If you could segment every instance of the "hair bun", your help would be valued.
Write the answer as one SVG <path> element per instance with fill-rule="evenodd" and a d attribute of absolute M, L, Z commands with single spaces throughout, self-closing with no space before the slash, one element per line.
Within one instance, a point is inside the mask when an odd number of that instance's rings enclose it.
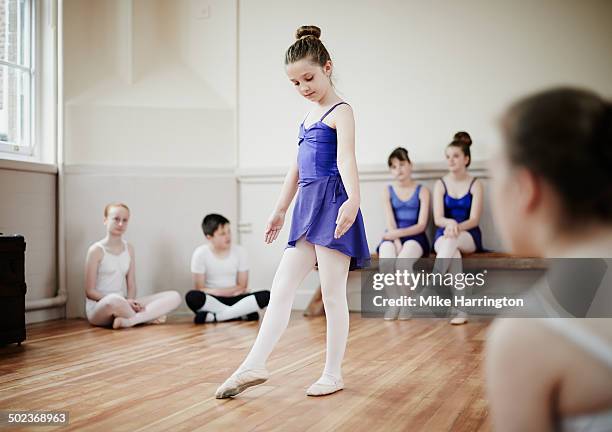
<path fill-rule="evenodd" d="M 296 39 L 300 39 L 309 36 L 313 36 L 318 39 L 319 39 L 321 34 L 321 29 L 319 28 L 320 27 L 307 25 L 308 26 L 301 26 L 297 29 L 296 34 Z"/>
<path fill-rule="evenodd" d="M 454 135 L 453 139 L 462 143 L 468 146 L 472 146 L 472 141 L 471 137 L 468 132 L 463 131 L 459 131 Z"/>

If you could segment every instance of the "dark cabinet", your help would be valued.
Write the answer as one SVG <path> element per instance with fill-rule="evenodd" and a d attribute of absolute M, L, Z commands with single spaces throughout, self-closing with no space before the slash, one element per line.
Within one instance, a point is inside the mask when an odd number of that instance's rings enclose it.
<path fill-rule="evenodd" d="M 0 345 L 12 343 L 20 343 L 26 339 L 25 322 L 25 296 L 26 292 L 25 273 L 25 241 L 23 236 L 17 235 L 12 236 L 0 235 Z"/>

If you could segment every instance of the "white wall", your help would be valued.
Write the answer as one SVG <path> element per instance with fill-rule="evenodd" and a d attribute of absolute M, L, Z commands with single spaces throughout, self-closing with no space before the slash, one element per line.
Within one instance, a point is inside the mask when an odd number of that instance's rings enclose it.
<path fill-rule="evenodd" d="M 57 289 L 56 244 L 56 190 L 57 174 L 50 169 L 48 173 L 28 171 L 21 169 L 7 169 L 10 163 L 0 161 L 0 226 L 0 231 L 6 235 L 19 234 L 23 235 L 26 241 L 25 264 L 25 276 L 27 288 L 26 299 L 28 301 L 54 297 Z M 65 316 L 63 307 L 54 309 L 28 312 L 26 316 L 26 323 L 56 318 Z"/>
<path fill-rule="evenodd" d="M 239 163 L 240 167 L 286 166 L 296 151 L 298 125 L 309 107 L 307 102 L 297 94 L 284 74 L 283 53 L 293 41 L 296 27 L 313 23 L 322 29 L 322 38 L 334 61 L 337 87 L 356 112 L 358 163 L 384 165 L 387 154 L 398 145 L 407 146 L 415 162 L 443 161 L 443 150 L 456 130 L 468 130 L 474 138 L 473 156 L 476 161 L 489 158 L 497 139 L 495 121 L 502 109 L 518 95 L 558 83 L 582 85 L 612 96 L 612 2 L 605 0 L 575 1 L 571 0 L 509 1 L 470 0 L 464 1 L 419 1 L 385 0 L 374 2 L 365 0 L 339 1 L 312 0 L 306 5 L 298 0 L 240 1 L 239 100 Z"/>
<path fill-rule="evenodd" d="M 169 289 L 185 293 L 192 285 L 189 266 L 191 253 L 203 240 L 200 224 L 205 213 L 216 212 L 224 214 L 237 226 L 237 189 L 233 169 L 236 164 L 236 2 L 222 0 L 64 0 L 64 103 L 65 191 L 68 317 L 84 316 L 84 262 L 88 246 L 103 237 L 102 210 L 110 201 L 124 201 L 132 210 L 132 218 L 125 238 L 134 245 L 136 253 L 138 294 L 143 295 Z M 209 17 L 202 17 L 201 9 L 207 7 Z"/>
<path fill-rule="evenodd" d="M 232 221 L 237 220 L 236 183 L 231 173 L 223 172 L 204 174 L 196 171 L 154 169 L 146 168 L 134 169 L 92 167 L 88 168 L 72 167 L 67 170 L 65 178 L 66 208 L 66 231 L 68 302 L 67 317 L 84 316 L 84 269 L 87 250 L 91 244 L 105 236 L 105 228 L 103 224 L 103 208 L 108 202 L 118 201 L 127 203 L 131 210 L 131 219 L 124 238 L 134 246 L 136 259 L 136 282 L 139 296 L 170 289 L 177 290 L 183 295 L 191 288 L 190 258 L 194 249 L 205 241 L 200 225 L 204 215 L 211 212 L 222 213 Z"/>
<path fill-rule="evenodd" d="M 197 2 L 190 0 L 66 0 L 64 6 L 64 36 L 65 164 L 70 165 L 89 165 L 231 167 L 235 166 L 235 126 L 236 14 L 234 2 L 220 0 L 208 2 L 210 14 L 207 19 L 199 19 Z"/>
<path fill-rule="evenodd" d="M 144 293 L 170 288 L 184 292 L 189 286 L 188 258 L 200 239 L 199 220 L 209 210 L 226 214 L 251 255 L 252 288 L 268 288 L 284 246 L 284 236 L 271 246 L 263 245 L 263 226 L 279 191 L 282 174 L 297 151 L 297 126 L 309 108 L 307 102 L 298 96 L 284 74 L 283 56 L 299 24 L 316 24 L 324 30 L 322 38 L 334 58 L 336 86 L 355 109 L 357 122 L 357 157 L 361 172 L 363 211 L 372 250 L 384 227 L 378 204 L 381 190 L 389 179 L 384 162 L 389 151 L 397 145 L 407 146 L 418 167 L 416 171 L 426 184 L 444 173 L 441 161 L 444 148 L 454 132 L 463 128 L 473 134 L 475 162 L 487 160 L 498 140 L 494 121 L 508 102 L 520 94 L 554 84 L 583 85 L 612 96 L 612 25 L 612 2 L 605 1 L 542 0 L 538 2 L 466 1 L 311 1 L 306 7 L 303 2 L 272 0 L 64 0 L 64 70 L 66 193 L 69 316 L 82 315 L 84 258 L 87 245 L 102 237 L 101 210 L 108 201 L 124 200 L 135 210 L 127 238 L 135 245 L 138 257 L 138 283 Z M 484 219 L 485 245 L 498 249 L 489 214 Z M 317 281 L 313 274 L 303 288 L 295 306 L 303 306 Z M 475 174 L 487 176 L 484 164 L 475 163 Z M 209 18 L 202 18 L 200 11 L 208 6 Z"/>

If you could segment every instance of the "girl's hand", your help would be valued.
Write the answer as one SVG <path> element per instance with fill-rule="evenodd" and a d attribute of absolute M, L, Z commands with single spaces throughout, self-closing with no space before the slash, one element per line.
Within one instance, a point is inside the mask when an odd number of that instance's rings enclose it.
<path fill-rule="evenodd" d="M 265 232 L 265 242 L 269 244 L 273 242 L 277 237 L 279 233 L 283 226 L 284 222 L 285 212 L 274 212 L 268 220 Z"/>
<path fill-rule="evenodd" d="M 338 239 L 348 231 L 353 224 L 356 218 L 359 208 L 358 203 L 354 200 L 350 198 L 343 203 L 339 209 L 336 221 L 336 228 L 334 234 L 334 238 Z"/>
<path fill-rule="evenodd" d="M 448 237 L 455 238 L 459 235 L 459 230 L 457 222 L 453 220 L 453 221 L 448 222 L 445 227 L 444 234 L 444 235 Z"/>
<path fill-rule="evenodd" d="M 144 310 L 146 308 L 134 299 L 128 299 L 127 301 L 135 312 L 139 312 Z"/>
<path fill-rule="evenodd" d="M 394 243 L 396 251 L 396 255 L 400 255 L 399 254 L 401 251 L 403 246 L 400 239 L 398 238 L 394 240 Z"/>
<path fill-rule="evenodd" d="M 393 241 L 400 238 L 398 229 L 392 229 L 386 231 L 383 236 L 383 240 Z"/>

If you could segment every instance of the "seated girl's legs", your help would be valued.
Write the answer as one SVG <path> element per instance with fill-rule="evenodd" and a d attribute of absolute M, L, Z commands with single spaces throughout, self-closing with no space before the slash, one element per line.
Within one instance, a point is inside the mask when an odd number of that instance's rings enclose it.
<path fill-rule="evenodd" d="M 398 258 L 396 264 L 396 269 L 402 272 L 406 271 L 410 273 L 414 272 L 414 264 L 423 254 L 423 248 L 416 240 L 408 240 L 403 244 L 402 249 L 398 255 Z M 398 318 L 401 320 L 409 319 L 411 314 L 408 307 L 401 307 L 398 314 Z M 401 285 L 398 289 L 400 296 L 410 296 L 414 291 L 409 286 Z"/>
<path fill-rule="evenodd" d="M 286 248 L 273 280 L 268 308 L 265 314 L 256 340 L 248 355 L 237 371 L 251 369 L 264 369 L 268 357 L 284 331 L 289 321 L 292 305 L 296 290 L 303 280 L 314 267 L 316 260 L 314 245 L 301 238 L 293 248 Z"/>
<path fill-rule="evenodd" d="M 318 263 L 322 294 L 326 314 L 327 328 L 327 344 L 325 369 L 317 384 L 334 384 L 342 379 L 341 366 L 345 351 L 349 328 L 349 316 L 346 287 L 350 261 L 350 257 L 336 250 L 317 245 L 315 245 L 315 249 Z"/>
<path fill-rule="evenodd" d="M 256 313 L 268 306 L 270 298 L 270 291 L 264 290 L 232 297 L 224 297 L 207 294 L 201 291 L 193 290 L 187 293 L 186 298 L 186 302 L 190 309 L 196 313 L 203 312 L 208 312 L 212 314 L 211 321 L 226 321 L 242 317 L 249 314 Z"/>
<path fill-rule="evenodd" d="M 436 259 L 436 263 L 434 267 L 434 271 L 438 271 L 444 273 L 458 274 L 462 272 L 461 252 L 468 253 L 473 253 L 476 249 L 476 245 L 471 235 L 467 231 L 463 231 L 455 238 L 450 238 L 445 236 L 438 238 L 434 246 L 438 254 Z M 463 324 L 467 321 L 465 312 L 454 310 L 456 316 L 451 321 L 452 324 Z M 454 295 L 463 294 L 469 296 L 470 292 L 454 289 Z"/>
<path fill-rule="evenodd" d="M 396 250 L 394 242 L 390 241 L 384 241 L 379 248 L 379 269 L 381 273 L 395 273 L 395 266 Z M 399 307 L 389 305 L 385 311 L 384 320 L 392 320 L 396 319 L 399 312 Z M 393 284 L 385 284 L 385 288 L 384 288 L 387 298 L 397 298 L 398 294 L 398 287 Z"/>
<path fill-rule="evenodd" d="M 128 318 L 132 317 L 136 314 L 131 306 L 124 297 L 118 294 L 108 294 L 98 301 L 96 303 L 91 313 L 86 314 L 90 323 L 97 326 L 110 326 L 116 317 L 123 317 Z"/>
<path fill-rule="evenodd" d="M 113 328 L 128 327 L 154 320 L 170 312 L 178 307 L 181 303 L 182 299 L 179 293 L 175 291 L 166 291 L 142 297 L 135 299 L 144 306 L 144 310 L 140 311 L 129 317 L 116 317 L 113 323 Z"/>
<path fill-rule="evenodd" d="M 463 230 L 457 237 L 453 238 L 445 236 L 439 237 L 434 244 L 434 248 L 437 254 L 436 259 L 436 263 L 434 267 L 434 271 L 444 274 L 449 270 L 448 266 L 452 266 L 456 267 L 460 261 L 454 259 L 452 260 L 449 258 L 461 258 L 461 252 L 466 253 L 470 253 L 475 252 L 476 248 L 475 243 L 470 233 Z M 457 271 L 455 268 L 455 274 Z"/>

